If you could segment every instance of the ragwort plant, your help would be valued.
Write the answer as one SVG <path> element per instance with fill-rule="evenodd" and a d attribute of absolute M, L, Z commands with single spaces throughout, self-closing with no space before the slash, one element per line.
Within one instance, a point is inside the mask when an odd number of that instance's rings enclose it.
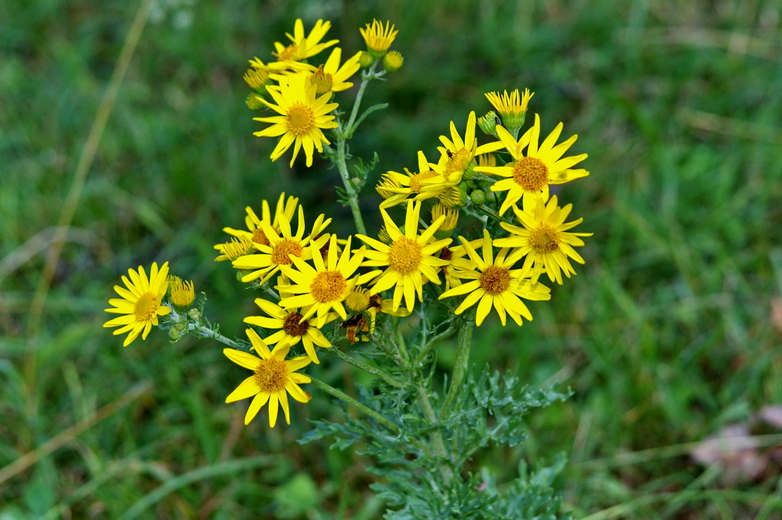
<path fill-rule="evenodd" d="M 480 518 L 503 519 L 567 517 L 552 486 L 565 461 L 531 472 L 522 462 L 515 480 L 499 483 L 487 469 L 475 469 L 474 454 L 487 446 L 516 446 L 525 440 L 524 417 L 531 410 L 568 397 L 551 390 L 531 390 L 511 375 L 485 368 L 472 375 L 468 369 L 473 330 L 494 313 L 505 326 L 509 319 L 519 326 L 533 319 L 528 303 L 550 300 L 551 290 L 540 278 L 559 284 L 576 273 L 572 264 L 585 262 L 576 250 L 590 233 L 571 232 L 583 219 L 568 220 L 573 205 L 561 206 L 549 187 L 589 175 L 585 169 L 574 169 L 587 155 L 566 155 L 577 135 L 558 143 L 563 123 L 542 139 L 540 116 L 522 133 L 532 95 L 528 90 L 485 94 L 493 109 L 479 118 L 470 110 L 464 126 L 451 122 L 432 161 L 420 150 L 413 170 L 384 172 L 374 187 L 383 200 L 378 209 L 384 226 L 369 234 L 358 201 L 380 159 L 353 161 L 347 145 L 368 115 L 387 106 L 360 107 L 367 87 L 403 66 L 403 56 L 390 48 L 398 31 L 391 24 L 374 21 L 361 30 L 367 48 L 344 59 L 337 40 L 324 41 L 331 23 L 319 20 L 307 35 L 300 19 L 285 43 L 275 42 L 272 62 L 253 58 L 244 78 L 252 90 L 246 104 L 263 115 L 254 119 L 265 125 L 254 135 L 278 139 L 270 157 L 273 162 L 292 149 L 290 164 L 303 154 L 309 168 L 316 150 L 334 165 L 342 178 L 341 201 L 351 209 L 357 234 L 344 238 L 329 231 L 330 218 L 320 213 L 313 220 L 295 196 L 280 194 L 275 204 L 262 200 L 259 212 L 247 206 L 244 228 L 224 227 L 229 239 L 216 245 L 217 261 L 230 262 L 242 282 L 255 288 L 257 312 L 244 318 L 247 340 L 226 338 L 204 315 L 204 296 L 197 298 L 193 283 L 169 274 L 169 262 L 129 270 L 106 312 L 119 314 L 104 325 L 125 336 L 124 347 L 156 327 L 168 330 L 173 342 L 188 334 L 224 343 L 224 356 L 251 372 L 226 399 L 227 403 L 251 398 L 243 421 L 248 425 L 264 408 L 270 428 L 276 427 L 280 409 L 290 425 L 291 403 L 332 397 L 361 413 L 346 415 L 342 423 L 319 420 L 301 442 L 329 438 L 341 449 L 357 445 L 374 459 L 378 481 L 372 488 L 388 503 L 386 518 Z M 327 363 L 344 362 L 375 377 L 372 384 L 352 396 L 306 373 L 328 351 Z M 436 375 L 437 344 L 456 336 L 455 367 L 447 378 Z M 359 71 L 361 79 L 351 110 L 346 111 L 344 94 Z M 328 51 L 328 58 L 317 66 L 310 61 Z M 478 127 L 487 137 L 482 145 L 476 136 Z"/>

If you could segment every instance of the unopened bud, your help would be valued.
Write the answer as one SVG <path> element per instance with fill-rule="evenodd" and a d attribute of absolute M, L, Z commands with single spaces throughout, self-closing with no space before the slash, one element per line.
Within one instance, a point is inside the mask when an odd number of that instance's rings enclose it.
<path fill-rule="evenodd" d="M 402 54 L 396 51 L 389 51 L 383 58 L 382 64 L 386 71 L 391 72 L 395 72 L 401 68 L 404 62 Z"/>

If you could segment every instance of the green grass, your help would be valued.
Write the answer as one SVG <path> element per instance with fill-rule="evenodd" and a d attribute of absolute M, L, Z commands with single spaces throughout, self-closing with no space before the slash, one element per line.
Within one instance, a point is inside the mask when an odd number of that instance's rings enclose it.
<path fill-rule="evenodd" d="M 31 304 L 87 137 L 139 3 L 49 0 L 0 4 L 0 128 L 0 417 L 0 516 L 7 518 L 57 517 L 378 518 L 383 507 L 369 495 L 369 461 L 355 453 L 296 443 L 311 418 L 340 418 L 340 410 L 323 398 L 295 411 L 292 427 L 241 426 L 243 408 L 222 403 L 241 375 L 212 344 L 189 339 L 172 346 L 160 332 L 126 349 L 102 325 L 111 287 L 128 267 L 166 259 L 209 294 L 208 313 L 230 335 L 239 334 L 252 299 L 225 266 L 213 263 L 212 244 L 222 239 L 221 227 L 241 224 L 244 207 L 287 190 L 334 218 L 337 231 L 351 232 L 350 212 L 335 203 L 336 172 L 268 162 L 272 144 L 251 135 L 256 126 L 244 105 L 242 74 L 248 57 L 267 58 L 273 41 L 282 38 L 296 16 L 331 18 L 344 48 L 359 49 L 358 26 L 376 17 L 393 21 L 401 31 L 395 47 L 406 56 L 405 67 L 369 93 L 370 101 L 389 101 L 390 109 L 370 117 L 353 149 L 364 156 L 377 149 L 384 170 L 413 166 L 417 149 L 433 151 L 450 120 L 464 121 L 469 110 L 486 111 L 483 91 L 529 87 L 546 131 L 564 120 L 565 132 L 580 134 L 574 150 L 589 153 L 590 177 L 566 185 L 560 192 L 594 234 L 585 249 L 586 265 L 545 304 L 533 305 L 535 321 L 519 329 L 491 323 L 475 332 L 474 368 L 490 364 L 515 370 L 531 384 L 559 383 L 576 391 L 569 401 L 531 415 L 529 442 L 511 453 L 489 452 L 477 463 L 510 473 L 509 456 L 540 464 L 564 450 L 571 461 L 561 483 L 567 506 L 588 518 L 775 518 L 782 506 L 778 465 L 759 480 L 726 485 L 718 468 L 698 467 L 688 456 L 692 445 L 729 423 L 744 421 L 764 405 L 782 402 L 780 335 L 770 321 L 770 301 L 782 297 L 782 163 L 780 31 L 777 2 L 514 2 L 494 0 L 350 2 L 169 2 L 157 7 L 143 31 L 87 175 L 38 326 Z M 352 387 L 355 374 L 324 362 L 320 377 Z M 442 364 L 449 363 L 448 344 L 439 347 Z"/>

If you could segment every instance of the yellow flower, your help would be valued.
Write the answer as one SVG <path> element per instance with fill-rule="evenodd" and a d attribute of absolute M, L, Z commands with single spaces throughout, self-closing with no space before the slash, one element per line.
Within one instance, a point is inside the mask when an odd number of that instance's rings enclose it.
<path fill-rule="evenodd" d="M 566 231 L 583 222 L 583 217 L 571 222 L 565 222 L 572 209 L 572 203 L 563 208 L 557 207 L 557 196 L 552 196 L 547 204 L 537 203 L 530 211 L 514 210 L 519 221 L 524 227 L 515 226 L 504 222 L 500 225 L 512 235 L 508 237 L 494 240 L 495 246 L 518 248 L 518 254 L 527 256 L 521 270 L 525 273 L 532 271 L 532 280 L 536 281 L 541 272 L 545 271 L 551 281 L 556 281 L 559 285 L 563 283 L 561 273 L 568 277 L 576 273 L 569 261 L 570 258 L 583 265 L 584 259 L 575 251 L 574 247 L 583 246 L 584 242 L 578 237 L 591 236 L 593 233 L 575 233 Z"/>
<path fill-rule="evenodd" d="M 223 227 L 224 232 L 240 239 L 241 246 L 245 244 L 245 240 L 250 243 L 250 247 L 244 254 L 251 252 L 253 245 L 269 245 L 269 240 L 264 231 L 261 223 L 264 222 L 278 232 L 280 228 L 279 222 L 283 219 L 290 221 L 296 213 L 298 206 L 298 198 L 291 196 L 286 197 L 284 191 L 278 198 L 273 217 L 267 200 L 263 199 L 260 219 L 250 206 L 245 207 L 246 214 L 245 218 L 246 230 L 236 229 L 229 227 Z M 218 244 L 213 247 L 223 253 L 228 244 Z"/>
<path fill-rule="evenodd" d="M 310 82 L 308 73 L 298 73 L 281 77 L 279 86 L 268 86 L 267 90 L 276 104 L 260 99 L 264 104 L 279 114 L 274 116 L 253 118 L 258 121 L 272 123 L 272 125 L 253 134 L 262 137 L 281 137 L 271 155 L 273 161 L 277 159 L 294 144 L 294 150 L 290 164 L 291 168 L 299 151 L 302 147 L 306 155 L 306 167 L 312 166 L 314 149 L 323 152 L 323 143 L 330 144 L 321 129 L 337 128 L 338 124 L 330 113 L 338 104 L 328 102 L 331 96 L 330 92 L 316 98 L 316 91 Z"/>
<path fill-rule="evenodd" d="M 331 26 L 331 22 L 318 19 L 309 35 L 305 35 L 303 23 L 301 19 L 297 19 L 294 28 L 294 34 L 286 33 L 286 36 L 293 42 L 287 46 L 279 42 L 274 43 L 275 51 L 273 54 L 280 62 L 293 61 L 301 61 L 313 56 L 325 49 L 336 44 L 339 40 L 334 39 L 327 42 L 321 43 Z"/>
<path fill-rule="evenodd" d="M 571 167 L 587 158 L 587 153 L 562 158 L 567 149 L 578 139 L 576 134 L 557 146 L 555 144 L 561 133 L 563 126 L 561 122 L 539 146 L 540 126 L 540 118 L 536 113 L 534 125 L 516 141 L 505 128 L 498 126 L 497 131 L 501 141 L 511 155 L 514 161 L 502 166 L 476 166 L 475 171 L 506 177 L 492 185 L 491 190 L 497 192 L 508 191 L 499 213 L 503 214 L 520 199 L 531 197 L 535 200 L 541 196 L 545 202 L 549 198 L 549 184 L 560 184 L 589 175 L 586 169 L 572 169 Z M 526 155 L 521 154 L 526 147 Z"/>
<path fill-rule="evenodd" d="M 439 197 L 447 193 L 449 189 L 455 187 L 462 178 L 449 180 L 440 166 L 428 162 L 423 151 L 419 151 L 417 155 L 418 163 L 418 173 L 413 173 L 405 168 L 405 174 L 389 170 L 375 188 L 385 199 L 380 205 L 381 209 L 395 206 L 410 198 L 419 201 Z"/>
<path fill-rule="evenodd" d="M 241 278 L 244 283 L 260 278 L 260 284 L 264 283 L 279 271 L 281 266 L 290 265 L 292 257 L 299 257 L 306 259 L 311 258 L 311 249 L 307 246 L 314 244 L 316 252 L 328 239 L 328 235 L 320 235 L 331 221 L 322 214 L 318 216 L 309 234 L 305 235 L 305 224 L 303 210 L 299 205 L 298 210 L 298 226 L 295 236 L 292 232 L 290 219 L 282 213 L 278 222 L 280 229 L 279 233 L 265 221 L 259 222 L 269 244 L 255 244 L 258 252 L 240 257 L 233 261 L 232 266 L 237 269 L 254 271 Z"/>
<path fill-rule="evenodd" d="M 316 87 L 316 94 L 323 94 L 329 92 L 338 92 L 346 90 L 353 86 L 353 83 L 347 81 L 360 69 L 359 60 L 361 53 L 359 52 L 347 60 L 340 66 L 341 52 L 341 48 L 335 48 L 332 52 L 325 64 L 313 70 L 310 80 L 312 84 Z"/>
<path fill-rule="evenodd" d="M 521 95 L 517 88 L 509 94 L 506 89 L 501 96 L 499 92 L 492 92 L 484 94 L 486 97 L 502 118 L 503 123 L 511 132 L 515 132 L 523 125 L 529 102 L 535 93 L 530 93 L 529 89 L 525 89 Z"/>
<path fill-rule="evenodd" d="M 268 330 L 278 330 L 264 339 L 267 344 L 276 344 L 281 347 L 291 347 L 301 342 L 310 360 L 319 365 L 319 361 L 314 345 L 324 348 L 330 348 L 331 344 L 312 320 L 304 319 L 298 308 L 285 309 L 270 301 L 258 298 L 254 302 L 267 316 L 249 316 L 245 318 L 244 322 L 262 327 Z M 338 316 L 334 313 L 329 313 L 321 327 Z"/>
<path fill-rule="evenodd" d="M 287 309 L 294 308 L 302 308 L 302 319 L 307 319 L 317 313 L 317 327 L 321 327 L 328 321 L 331 310 L 335 312 L 344 320 L 348 317 L 343 302 L 358 281 L 358 277 L 351 278 L 360 266 L 364 256 L 364 247 L 351 253 L 349 237 L 341 255 L 339 255 L 336 235 L 332 235 L 325 260 L 317 245 L 310 245 L 314 268 L 302 259 L 292 256 L 293 266 L 283 266 L 282 272 L 291 280 L 290 284 L 279 285 L 278 289 L 292 295 L 281 299 L 280 306 Z"/>
<path fill-rule="evenodd" d="M 486 229 L 481 243 L 483 258 L 479 256 L 471 243 L 460 237 L 469 258 L 473 262 L 474 269 L 466 270 L 455 266 L 455 277 L 468 281 L 449 290 L 440 295 L 440 299 L 461 295 L 467 295 L 455 311 L 457 315 L 477 303 L 476 325 L 480 326 L 493 307 L 497 312 L 504 327 L 507 313 L 518 325 L 522 324 L 522 316 L 530 321 L 534 319 L 521 298 L 532 300 L 550 300 L 550 289 L 539 283 L 533 283 L 528 279 L 522 278 L 522 269 L 510 269 L 518 258 L 517 254 L 508 255 L 509 249 L 503 247 L 495 257 L 493 253 L 492 240 Z"/>
<path fill-rule="evenodd" d="M 121 298 L 109 300 L 109 304 L 115 307 L 105 309 L 105 312 L 123 315 L 105 322 L 103 327 L 121 327 L 113 332 L 114 336 L 129 332 L 122 346 L 128 346 L 140 333 L 144 341 L 152 327 L 158 325 L 158 316 L 163 316 L 170 313 L 170 308 L 161 304 L 162 300 L 166 293 L 168 285 L 167 277 L 169 268 L 167 261 L 158 269 L 158 264 L 153 262 L 149 278 L 143 267 L 139 266 L 138 271 L 129 268 L 128 274 L 129 278 L 123 275 L 122 280 L 125 288 L 115 285 L 114 289 Z"/>
<path fill-rule="evenodd" d="M 476 114 L 472 110 L 468 116 L 464 139 L 463 140 L 452 120 L 450 124 L 450 139 L 446 136 L 439 136 L 444 147 L 438 147 L 442 157 L 438 163 L 442 170 L 442 174 L 452 186 L 460 183 L 464 174 L 471 167 L 476 156 L 501 149 L 504 144 L 497 142 L 489 143 L 479 146 L 475 135 L 476 125 Z"/>
<path fill-rule="evenodd" d="M 394 25 L 387 21 L 385 25 L 377 20 L 373 20 L 372 24 L 365 24 L 365 28 L 359 30 L 363 37 L 369 52 L 376 58 L 381 58 L 390 47 L 398 33 Z"/>
<path fill-rule="evenodd" d="M 417 293 L 418 301 L 423 300 L 422 289 L 424 284 L 430 281 L 439 285 L 440 281 L 436 271 L 437 266 L 447 265 L 447 261 L 438 258 L 436 254 L 451 242 L 450 238 L 430 242 L 433 236 L 444 220 L 444 215 L 434 221 L 431 226 L 419 235 L 418 230 L 419 217 L 421 206 L 421 202 L 409 202 L 407 205 L 404 234 L 390 218 L 385 209 L 381 208 L 381 213 L 392 242 L 389 245 L 364 235 L 356 236 L 374 250 L 366 250 L 364 266 L 375 267 L 388 267 L 376 278 L 370 294 L 377 294 L 394 286 L 392 311 L 397 311 L 404 297 L 408 311 L 412 311 Z"/>
<path fill-rule="evenodd" d="M 226 399 L 226 404 L 254 396 L 245 416 L 245 425 L 249 424 L 263 406 L 268 402 L 269 406 L 269 427 L 275 426 L 280 405 L 285 413 L 286 424 L 290 424 L 290 412 L 288 400 L 288 393 L 298 402 L 306 403 L 311 399 L 311 395 L 303 391 L 298 385 L 311 382 L 311 377 L 295 372 L 311 363 L 307 356 L 285 360 L 290 348 L 278 345 L 272 352 L 253 329 L 247 329 L 246 333 L 252 344 L 254 350 L 259 354 L 260 358 L 249 353 L 233 349 L 224 349 L 223 353 L 233 362 L 252 371 L 254 374 L 245 379 Z"/>
<path fill-rule="evenodd" d="M 180 277 L 171 275 L 168 279 L 168 291 L 170 300 L 173 305 L 178 308 L 183 309 L 189 308 L 195 299 L 194 285 L 192 281 L 183 281 Z"/>

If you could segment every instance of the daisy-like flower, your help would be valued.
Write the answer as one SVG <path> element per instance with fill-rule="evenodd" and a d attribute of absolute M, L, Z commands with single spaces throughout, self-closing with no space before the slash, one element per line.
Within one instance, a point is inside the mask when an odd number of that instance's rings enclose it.
<path fill-rule="evenodd" d="M 114 289 L 121 298 L 110 299 L 108 303 L 114 307 L 105 309 L 105 312 L 122 315 L 105 322 L 103 327 L 120 327 L 112 333 L 117 335 L 129 332 L 122 346 L 127 346 L 141 334 L 144 341 L 153 326 L 158 326 L 158 317 L 170 314 L 170 308 L 161 304 L 168 287 L 168 261 L 159 268 L 157 263 L 153 263 L 148 277 L 143 267 L 139 265 L 138 270 L 129 269 L 128 276 L 121 276 L 125 287 L 115 285 Z"/>
<path fill-rule="evenodd" d="M 479 146 L 475 133 L 476 127 L 476 117 L 475 112 L 471 111 L 468 118 L 463 140 L 452 120 L 450 123 L 450 139 L 446 136 L 439 136 L 444 147 L 438 147 L 442 157 L 438 163 L 441 167 L 443 175 L 451 185 L 456 185 L 461 181 L 465 172 L 474 165 L 474 159 L 478 155 L 499 150 L 504 146 L 501 142 L 493 142 Z"/>
<path fill-rule="evenodd" d="M 533 283 L 528 279 L 522 277 L 522 269 L 510 269 L 518 258 L 517 254 L 508 255 L 509 249 L 502 248 L 495 257 L 493 253 L 492 238 L 485 228 L 482 243 L 482 259 L 478 254 L 472 244 L 460 236 L 460 239 L 475 269 L 466 270 L 456 267 L 454 275 L 463 280 L 470 280 L 441 294 L 439 299 L 462 295 L 467 295 L 454 312 L 460 314 L 477 303 L 476 325 L 480 326 L 493 307 L 497 312 L 504 327 L 507 313 L 518 325 L 522 325 L 522 317 L 532 322 L 532 314 L 521 299 L 540 300 L 550 300 L 550 289 L 539 283 Z"/>
<path fill-rule="evenodd" d="M 382 207 L 381 212 L 391 243 L 387 244 L 362 234 L 356 236 L 373 249 L 366 252 L 365 267 L 387 267 L 376 279 L 370 292 L 375 295 L 394 286 L 392 311 L 396 311 L 404 298 L 408 311 L 412 311 L 417 294 L 418 301 L 423 300 L 422 289 L 426 282 L 441 283 L 436 271 L 437 267 L 447 265 L 447 261 L 437 257 L 438 253 L 451 242 L 451 238 L 433 241 L 433 237 L 446 217 L 442 215 L 428 228 L 419 235 L 418 228 L 421 202 L 408 202 L 403 233 Z"/>
<path fill-rule="evenodd" d="M 305 35 L 304 26 L 301 19 L 297 19 L 294 26 L 294 34 L 286 33 L 286 35 L 292 43 L 287 45 L 279 42 L 274 43 L 275 51 L 273 54 L 280 62 L 304 60 L 317 54 L 327 48 L 337 44 L 339 40 L 336 39 L 325 42 L 321 42 L 331 26 L 331 22 L 318 19 L 309 35 Z"/>
<path fill-rule="evenodd" d="M 319 360 L 315 349 L 316 345 L 323 348 L 330 348 L 331 344 L 315 324 L 314 320 L 304 319 L 299 309 L 295 308 L 286 309 L 268 300 L 258 298 L 254 301 L 266 316 L 249 316 L 245 318 L 244 322 L 262 327 L 268 330 L 278 330 L 264 340 L 269 345 L 276 344 L 281 347 L 291 347 L 301 342 L 310 360 L 319 365 Z M 337 317 L 337 313 L 328 313 L 321 327 Z"/>
<path fill-rule="evenodd" d="M 506 90 L 501 94 L 497 92 L 486 93 L 485 96 L 499 114 L 505 127 L 509 129 L 511 133 L 515 133 L 524 123 L 529 102 L 534 95 L 526 88 L 521 95 L 518 89 L 514 89 L 510 94 Z"/>
<path fill-rule="evenodd" d="M 545 271 L 551 281 L 556 281 L 559 285 L 563 283 L 561 273 L 569 278 L 575 271 L 570 263 L 569 258 L 583 265 L 584 259 L 575 251 L 574 247 L 583 246 L 584 242 L 579 237 L 591 236 L 593 233 L 574 233 L 568 231 L 582 222 L 583 217 L 570 222 L 565 222 L 572 209 L 572 203 L 560 208 L 557 204 L 557 197 L 553 195 L 546 204 L 538 203 L 526 211 L 513 208 L 522 227 L 516 226 L 504 222 L 500 225 L 512 235 L 494 241 L 495 246 L 518 248 L 519 255 L 526 255 L 522 270 L 525 274 L 532 271 L 532 281 L 537 281 L 539 274 Z"/>
<path fill-rule="evenodd" d="M 359 52 L 349 58 L 340 66 L 341 56 L 342 49 L 335 47 L 324 65 L 320 65 L 317 69 L 313 69 L 310 81 L 316 90 L 316 94 L 319 95 L 330 92 L 338 92 L 346 90 L 353 86 L 353 83 L 347 81 L 360 69 L 359 59 L 362 54 Z"/>
<path fill-rule="evenodd" d="M 301 389 L 300 384 L 311 382 L 311 377 L 295 372 L 311 363 L 307 356 L 297 357 L 289 360 L 285 360 L 290 348 L 277 345 L 272 352 L 254 330 L 247 328 L 246 333 L 259 357 L 243 351 L 232 349 L 224 349 L 223 353 L 233 362 L 254 372 L 226 397 L 226 404 L 254 396 L 245 416 L 245 425 L 249 424 L 263 406 L 268 402 L 269 406 L 269 425 L 273 428 L 276 423 L 279 407 L 282 407 L 287 424 L 290 424 L 290 413 L 288 394 L 299 402 L 306 403 L 311 399 L 311 395 Z"/>
<path fill-rule="evenodd" d="M 253 118 L 261 122 L 272 123 L 272 125 L 253 134 L 262 137 L 281 137 L 271 155 L 273 161 L 279 158 L 293 145 L 294 149 L 290 164 L 291 168 L 300 149 L 304 148 L 307 168 L 312 165 L 314 148 L 323 153 L 323 143 L 330 144 L 322 130 L 338 127 L 338 123 L 334 120 L 335 116 L 329 113 L 339 105 L 335 103 L 329 103 L 331 92 L 316 97 L 316 90 L 311 84 L 308 73 L 297 73 L 281 77 L 279 86 L 268 86 L 267 90 L 275 104 L 261 98 L 260 101 L 280 115 Z"/>
<path fill-rule="evenodd" d="M 403 173 L 392 171 L 386 173 L 375 188 L 385 199 L 379 207 L 386 208 L 395 206 L 411 198 L 418 201 L 442 196 L 447 193 L 449 189 L 455 187 L 462 178 L 449 180 L 444 174 L 441 166 L 428 162 L 423 151 L 419 151 L 417 155 L 418 163 L 418 170 L 415 174 L 405 168 Z"/>
<path fill-rule="evenodd" d="M 302 320 L 306 320 L 317 313 L 316 326 L 321 327 L 326 323 L 332 311 L 337 313 L 343 320 L 348 318 L 343 302 L 353 288 L 360 281 L 358 276 L 351 278 L 358 269 L 364 257 L 364 247 L 352 253 L 350 247 L 351 238 L 348 238 L 340 256 L 336 235 L 332 235 L 326 255 L 321 254 L 320 247 L 314 244 L 310 246 L 314 267 L 301 259 L 292 256 L 293 266 L 287 265 L 281 270 L 291 281 L 290 285 L 279 285 L 278 290 L 292 294 L 281 299 L 280 306 L 287 309 L 294 308 L 302 309 Z"/>
<path fill-rule="evenodd" d="M 393 24 L 388 21 L 384 24 L 375 19 L 371 24 L 365 24 L 365 28 L 359 30 L 366 44 L 368 51 L 376 58 L 382 57 L 390 47 L 398 33 Z"/>
<path fill-rule="evenodd" d="M 253 209 L 248 206 L 245 208 L 246 214 L 245 218 L 246 230 L 236 229 L 229 227 L 222 228 L 224 232 L 239 239 L 245 239 L 256 246 L 269 244 L 269 240 L 263 230 L 261 223 L 264 222 L 270 226 L 279 233 L 280 226 L 279 222 L 283 219 L 290 221 L 296 213 L 299 199 L 293 196 L 287 196 L 284 192 L 279 196 L 273 217 L 267 200 L 262 200 L 262 204 L 261 217 L 259 218 Z M 227 244 L 218 244 L 213 247 L 223 252 Z"/>
<path fill-rule="evenodd" d="M 536 113 L 534 125 L 517 140 L 503 127 L 498 125 L 497 132 L 500 140 L 514 160 L 503 166 L 476 166 L 475 171 L 506 177 L 492 185 L 491 190 L 496 192 L 507 191 L 506 197 L 501 206 L 500 211 L 501 216 L 520 199 L 531 197 L 535 200 L 542 196 L 543 200 L 549 200 L 549 184 L 560 184 L 589 175 L 589 171 L 570 168 L 587 158 L 587 154 L 563 157 L 565 153 L 577 139 L 577 134 L 557 145 L 555 144 L 561 133 L 564 124 L 559 123 L 547 138 L 539 145 L 540 127 L 540 118 Z M 521 152 L 526 148 L 526 156 Z"/>
<path fill-rule="evenodd" d="M 300 257 L 305 260 L 312 257 L 312 250 L 309 245 L 314 245 L 314 250 L 318 251 L 328 240 L 328 235 L 321 235 L 323 231 L 331 221 L 322 214 L 318 216 L 309 234 L 305 234 L 305 225 L 303 208 L 298 206 L 298 226 L 295 236 L 292 231 L 291 220 L 282 213 L 278 222 L 279 232 L 265 221 L 260 222 L 261 228 L 269 242 L 265 244 L 256 244 L 257 253 L 246 255 L 238 258 L 232 262 L 234 268 L 244 270 L 252 270 L 252 272 L 243 276 L 242 281 L 247 282 L 260 278 L 259 283 L 263 284 L 271 277 L 279 272 L 281 266 L 291 265 L 292 258 Z"/>

